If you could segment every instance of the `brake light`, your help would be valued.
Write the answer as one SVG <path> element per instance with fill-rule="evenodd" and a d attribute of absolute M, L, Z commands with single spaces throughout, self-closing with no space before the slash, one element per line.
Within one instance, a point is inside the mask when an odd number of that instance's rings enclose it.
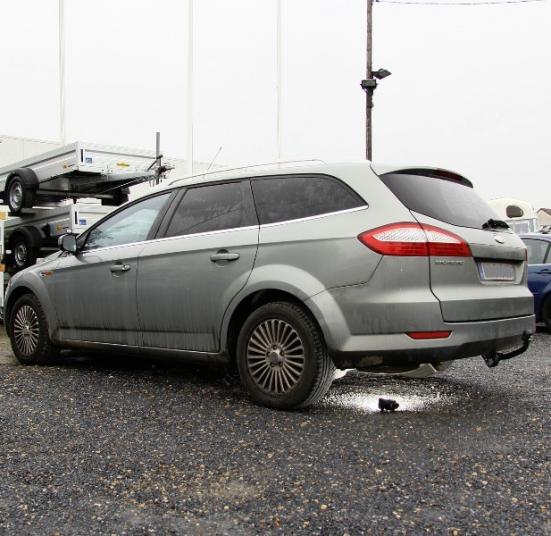
<path fill-rule="evenodd" d="M 374 251 L 383 255 L 404 256 L 438 256 L 471 257 L 470 246 L 458 235 L 431 225 L 405 222 L 388 225 L 362 233 L 357 237 L 361 242 Z"/>

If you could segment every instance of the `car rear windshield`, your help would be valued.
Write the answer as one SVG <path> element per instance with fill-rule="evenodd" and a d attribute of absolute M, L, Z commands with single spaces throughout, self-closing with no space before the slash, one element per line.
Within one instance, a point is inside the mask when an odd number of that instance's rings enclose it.
<path fill-rule="evenodd" d="M 444 177 L 427 175 L 397 172 L 384 174 L 380 176 L 385 185 L 391 190 L 406 207 L 410 210 L 453 225 L 480 229 L 490 218 L 497 219 L 497 215 L 483 199 L 479 197 L 470 186 L 458 180 Z"/>

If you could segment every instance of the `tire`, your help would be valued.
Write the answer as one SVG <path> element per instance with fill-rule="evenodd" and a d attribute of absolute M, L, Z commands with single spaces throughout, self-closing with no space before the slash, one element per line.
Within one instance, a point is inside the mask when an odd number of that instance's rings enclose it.
<path fill-rule="evenodd" d="M 20 213 L 23 208 L 30 208 L 33 206 L 35 199 L 35 193 L 23 180 L 19 175 L 13 175 L 9 181 L 5 197 L 5 201 L 8 206 L 11 213 L 15 215 Z"/>
<path fill-rule="evenodd" d="M 32 294 L 25 294 L 18 299 L 13 307 L 6 325 L 13 352 L 20 363 L 28 365 L 43 365 L 54 361 L 59 355 L 59 350 L 50 340 L 48 332 L 48 322 L 42 307 L 36 296 Z"/>
<path fill-rule="evenodd" d="M 300 306 L 285 302 L 273 302 L 259 307 L 249 316 L 242 327 L 238 338 L 236 359 L 241 382 L 255 401 L 265 406 L 276 409 L 304 408 L 321 400 L 328 390 L 334 377 L 335 367 L 329 355 L 320 330 L 309 314 Z"/>
<path fill-rule="evenodd" d="M 24 269 L 36 263 L 38 256 L 38 249 L 32 245 L 29 237 L 19 233 L 11 242 L 10 248 L 12 252 L 11 256 L 13 272 L 16 272 Z"/>
<path fill-rule="evenodd" d="M 548 296 L 543 303 L 542 308 L 541 319 L 545 326 L 546 331 L 551 333 L 551 296 Z"/>

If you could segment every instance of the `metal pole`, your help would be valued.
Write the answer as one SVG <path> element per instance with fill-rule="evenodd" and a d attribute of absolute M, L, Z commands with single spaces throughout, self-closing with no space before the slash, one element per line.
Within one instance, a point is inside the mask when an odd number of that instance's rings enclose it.
<path fill-rule="evenodd" d="M 192 175 L 193 173 L 193 94 L 193 78 L 194 74 L 193 63 L 193 0 L 188 0 L 188 16 L 187 69 L 187 135 L 186 166 L 186 175 Z"/>
<path fill-rule="evenodd" d="M 367 0 L 367 35 L 366 58 L 366 80 L 372 79 L 372 19 L 373 5 L 372 0 Z M 372 160 L 372 119 L 373 97 L 373 91 L 366 91 L 366 160 Z"/>
<path fill-rule="evenodd" d="M 155 162 L 159 169 L 161 165 L 161 157 L 160 159 L 161 154 L 160 133 L 158 130 L 156 133 L 156 157 Z M 157 174 L 155 181 L 155 183 L 157 186 L 160 182 L 160 176 Z"/>
<path fill-rule="evenodd" d="M 276 37 L 277 41 L 276 45 L 277 79 L 277 156 L 277 161 L 282 161 L 282 0 L 277 0 L 277 20 Z"/>
<path fill-rule="evenodd" d="M 58 34 L 59 32 L 58 47 L 59 75 L 59 140 L 61 145 L 65 145 L 66 141 L 65 122 L 65 44 L 64 25 L 65 27 L 64 14 L 64 0 L 58 0 Z"/>

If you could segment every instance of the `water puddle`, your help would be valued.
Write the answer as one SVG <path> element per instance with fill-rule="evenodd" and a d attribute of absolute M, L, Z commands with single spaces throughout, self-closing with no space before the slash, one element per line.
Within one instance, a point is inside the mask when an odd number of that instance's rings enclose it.
<path fill-rule="evenodd" d="M 456 392 L 450 385 L 443 383 L 435 383 L 427 380 L 423 381 L 415 380 L 403 381 L 382 378 L 378 380 L 370 379 L 364 382 L 355 382 L 351 385 L 337 383 L 330 391 L 321 404 L 324 408 L 339 408 L 356 410 L 365 413 L 374 413 L 379 412 L 379 399 L 393 400 L 398 403 L 397 412 L 425 412 L 437 409 L 441 410 L 446 407 L 454 406 L 470 396 L 464 392 Z"/>

